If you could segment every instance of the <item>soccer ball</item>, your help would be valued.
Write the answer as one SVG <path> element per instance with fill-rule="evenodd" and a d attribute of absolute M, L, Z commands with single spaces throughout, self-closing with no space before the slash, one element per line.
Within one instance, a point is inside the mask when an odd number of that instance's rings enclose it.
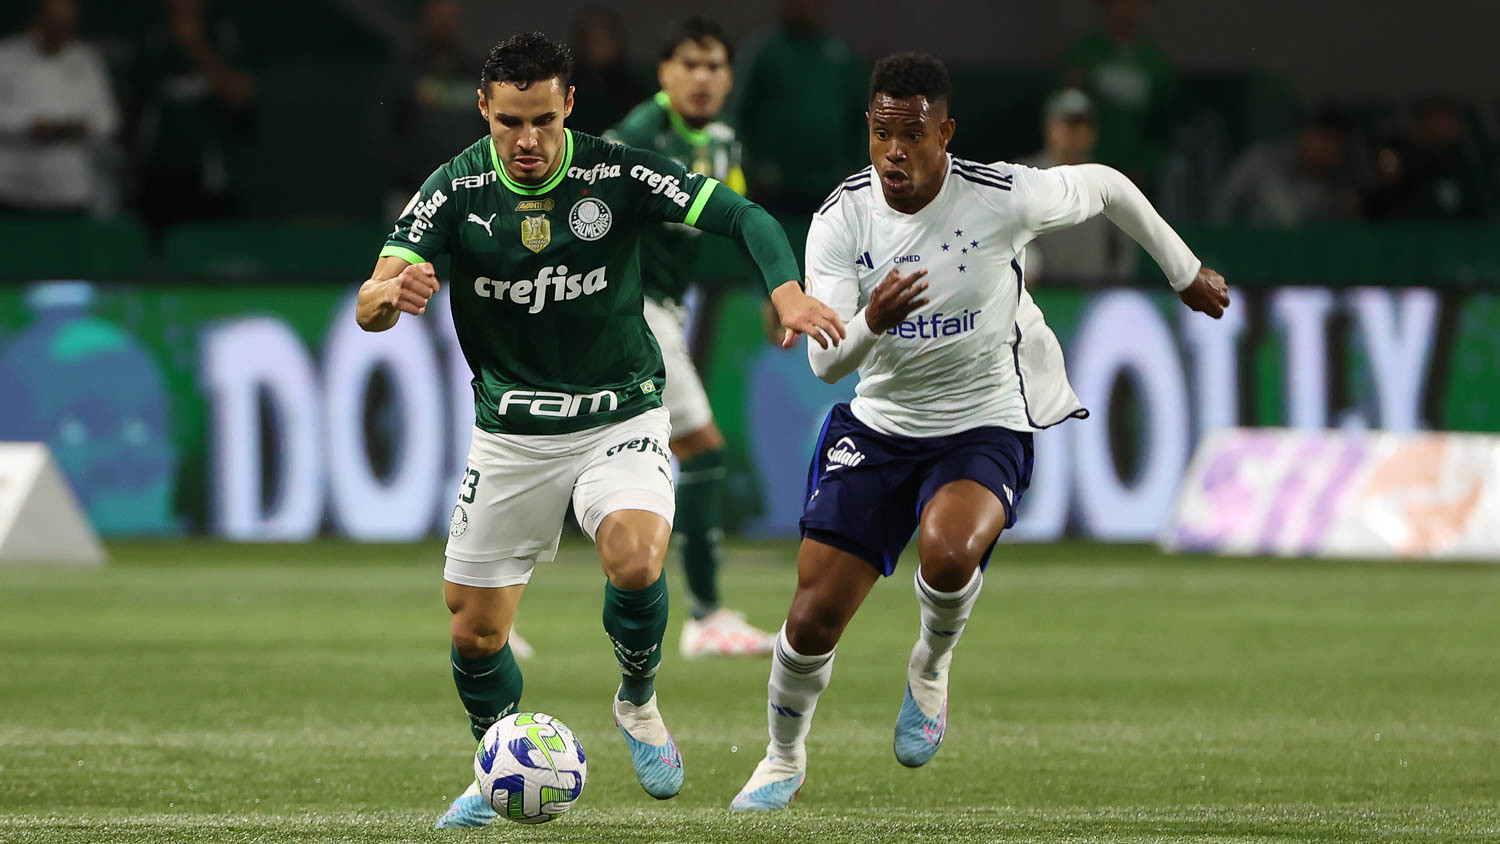
<path fill-rule="evenodd" d="M 586 763 L 583 748 L 569 728 L 560 721 L 544 713 L 515 713 L 489 726 L 476 752 L 474 767 L 481 792 L 501 817 L 527 824 L 544 823 L 568 811 L 581 795 L 586 780 Z"/>

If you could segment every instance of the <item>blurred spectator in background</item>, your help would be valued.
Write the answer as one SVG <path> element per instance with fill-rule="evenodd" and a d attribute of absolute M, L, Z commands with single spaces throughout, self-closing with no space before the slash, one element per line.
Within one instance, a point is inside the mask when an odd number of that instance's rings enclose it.
<path fill-rule="evenodd" d="M 780 25 L 756 48 L 749 49 L 735 75 L 741 80 L 736 111 L 749 169 L 750 191 L 764 208 L 778 214 L 810 215 L 839 182 L 868 163 L 866 72 L 850 47 L 825 29 L 821 0 L 783 0 Z"/>
<path fill-rule="evenodd" d="M 1374 182 L 1366 197 L 1365 210 L 1374 219 L 1413 219 L 1446 220 L 1479 219 L 1490 216 L 1496 209 L 1494 173 L 1487 165 L 1457 103 L 1447 97 L 1432 97 L 1417 103 L 1415 129 L 1410 139 L 1395 138 L 1382 145 L 1376 154 Z"/>
<path fill-rule="evenodd" d="M 415 38 L 406 44 L 408 50 L 388 77 L 378 136 L 385 138 L 386 172 L 390 181 L 390 219 L 399 217 L 401 208 L 434 169 L 451 157 L 453 149 L 465 147 L 487 131 L 476 104 L 483 59 L 468 53 L 462 44 L 464 6 L 457 0 L 427 0 L 418 11 Z"/>
<path fill-rule="evenodd" d="M 1064 61 L 1064 85 L 1086 89 L 1095 102 L 1100 138 L 1096 154 L 1099 161 L 1123 171 L 1148 193 L 1155 187 L 1155 178 L 1171 127 L 1177 94 L 1177 79 L 1163 51 L 1140 34 L 1147 0 L 1099 0 L 1105 14 L 1105 30 L 1084 37 L 1067 51 Z"/>
<path fill-rule="evenodd" d="M 0 41 L 0 213 L 80 213 L 99 207 L 102 190 L 94 153 L 116 133 L 119 116 L 100 54 L 76 39 L 78 12 L 75 0 L 41 0 L 29 30 Z"/>
<path fill-rule="evenodd" d="M 599 135 L 619 121 L 649 94 L 648 89 L 629 62 L 623 22 L 615 11 L 603 7 L 591 7 L 581 12 L 575 20 L 571 44 L 576 62 L 573 84 L 576 90 L 574 110 L 567 120 L 570 127 L 591 134 Z"/>
<path fill-rule="evenodd" d="M 177 220 L 227 217 L 236 211 L 230 168 L 231 148 L 249 132 L 256 94 L 254 78 L 233 64 L 240 44 L 229 20 L 208 21 L 204 0 L 164 0 L 165 22 L 148 32 L 137 59 L 133 85 L 137 96 L 136 147 L 140 214 L 155 232 Z"/>
<path fill-rule="evenodd" d="M 1217 224 L 1242 223 L 1258 226 L 1289 228 L 1312 222 L 1347 219 L 1358 215 L 1360 202 L 1349 152 L 1351 122 L 1347 115 L 1335 107 L 1323 107 L 1311 116 L 1294 136 L 1266 141 L 1247 149 L 1233 165 L 1215 199 L 1210 219 Z"/>
<path fill-rule="evenodd" d="M 1043 278 L 1096 284 L 1128 282 L 1135 272 L 1136 246 L 1123 231 L 1101 214 L 1076 226 L 1043 235 L 1031 243 L 1025 252 L 1025 276 L 1028 287 Z M 1098 136 L 1093 103 L 1082 90 L 1070 88 L 1055 93 L 1045 104 L 1043 127 L 1044 149 L 1019 163 L 1039 168 L 1092 162 Z"/>

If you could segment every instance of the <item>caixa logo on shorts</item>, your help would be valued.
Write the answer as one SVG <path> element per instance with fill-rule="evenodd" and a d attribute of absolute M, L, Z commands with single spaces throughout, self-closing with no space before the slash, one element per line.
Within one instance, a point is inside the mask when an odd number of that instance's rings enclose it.
<path fill-rule="evenodd" d="M 858 449 L 849 437 L 841 437 L 826 453 L 827 465 L 824 471 L 833 471 L 840 468 L 857 466 L 865 459 L 865 455 Z"/>
<path fill-rule="evenodd" d="M 565 265 L 541 267 L 535 279 L 497 280 L 481 276 L 474 280 L 474 291 L 478 296 L 499 301 L 506 300 L 528 308 L 527 313 L 534 314 L 540 313 L 548 301 L 561 302 L 593 294 L 608 287 L 605 267 L 598 267 L 586 273 L 569 274 L 569 268 Z"/>

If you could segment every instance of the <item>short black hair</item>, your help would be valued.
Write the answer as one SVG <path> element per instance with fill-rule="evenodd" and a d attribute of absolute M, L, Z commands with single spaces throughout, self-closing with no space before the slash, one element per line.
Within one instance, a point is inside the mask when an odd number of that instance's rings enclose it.
<path fill-rule="evenodd" d="M 682 22 L 671 34 L 668 40 L 664 41 L 660 53 L 660 61 L 668 61 L 673 57 L 677 49 L 685 42 L 692 42 L 701 45 L 710 40 L 715 40 L 724 46 L 728 60 L 733 61 L 733 46 L 722 26 L 714 20 L 702 17 L 690 17 Z"/>
<path fill-rule="evenodd" d="M 538 82 L 557 78 L 565 89 L 570 84 L 575 66 L 573 55 L 567 44 L 552 39 L 539 31 L 515 35 L 491 48 L 484 64 L 481 79 L 481 89 L 487 92 L 489 83 L 508 83 L 523 91 Z"/>
<path fill-rule="evenodd" d="M 872 102 L 877 94 L 884 94 L 897 100 L 913 96 L 923 96 L 930 102 L 942 101 L 947 102 L 951 100 L 951 82 L 947 69 L 940 61 L 928 54 L 914 51 L 894 54 L 884 57 L 876 63 L 871 76 L 868 101 Z"/>

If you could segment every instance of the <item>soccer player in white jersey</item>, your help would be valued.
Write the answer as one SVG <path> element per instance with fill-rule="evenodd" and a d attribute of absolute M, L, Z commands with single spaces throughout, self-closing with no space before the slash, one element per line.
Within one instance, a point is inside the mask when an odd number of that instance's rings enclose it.
<path fill-rule="evenodd" d="M 807 771 L 805 741 L 818 699 L 831 678 L 834 650 L 847 624 L 880 575 L 889 575 L 915 531 L 920 561 L 914 580 L 922 624 L 906 668 L 907 684 L 894 731 L 896 760 L 914 768 L 931 760 L 946 733 L 948 675 L 952 656 L 981 587 L 983 570 L 1001 530 L 1012 526 L 1032 472 L 1032 432 L 1086 414 L 1066 379 L 1060 346 L 1025 289 L 1019 256 L 1032 238 L 1103 213 L 1149 251 L 1188 307 L 1218 318 L 1229 300 L 1222 276 L 1202 264 L 1127 178 L 1102 164 L 1036 169 L 1001 162 L 985 165 L 956 158 L 946 153 L 956 125 L 948 113 L 950 82 L 943 65 L 926 54 L 904 53 L 878 61 L 870 85 L 870 167 L 843 181 L 813 217 L 806 250 L 808 292 L 833 307 L 847 325 L 847 338 L 835 348 L 808 350 L 813 371 L 827 382 L 859 370 L 856 397 L 832 409 L 813 456 L 805 502 L 796 594 L 777 640 L 768 690 L 770 740 L 766 755 L 731 805 L 736 810 L 783 809 L 801 788 Z"/>

